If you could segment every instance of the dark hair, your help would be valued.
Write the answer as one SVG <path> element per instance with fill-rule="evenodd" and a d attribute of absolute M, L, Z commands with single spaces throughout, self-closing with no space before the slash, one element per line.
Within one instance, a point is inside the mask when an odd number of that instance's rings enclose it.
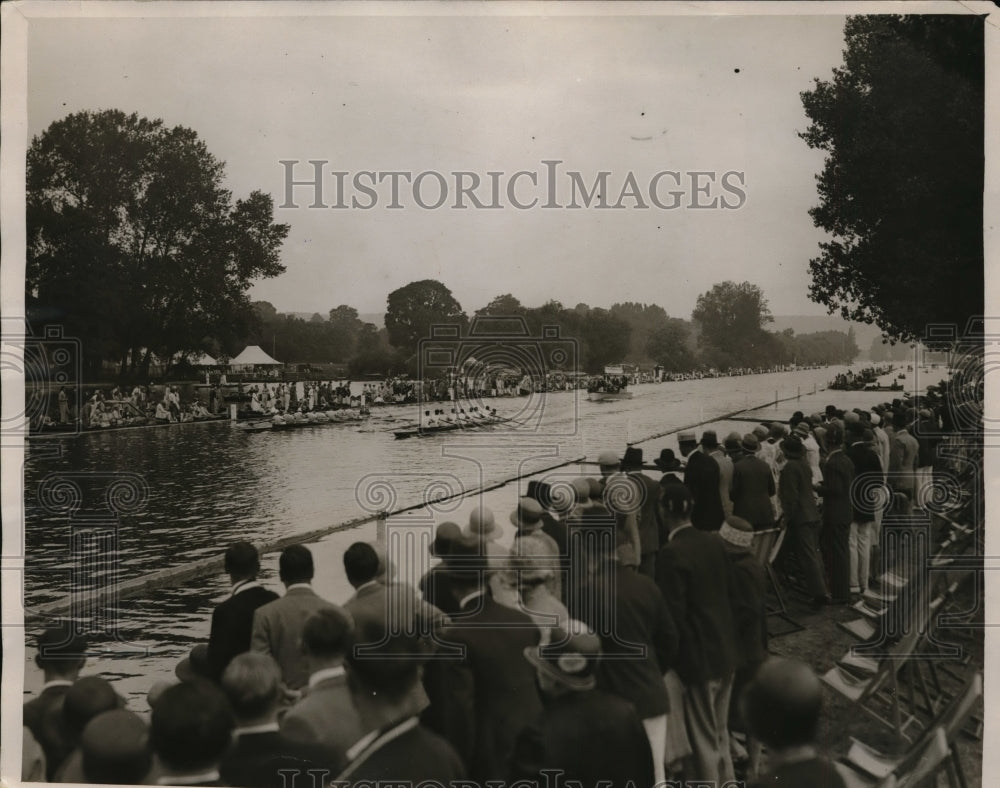
<path fill-rule="evenodd" d="M 687 485 L 674 480 L 660 481 L 660 503 L 667 512 L 677 517 L 689 517 L 693 507 L 693 494 Z"/>
<path fill-rule="evenodd" d="M 419 668 L 426 660 L 429 645 L 415 634 L 392 632 L 387 630 L 385 620 L 378 618 L 367 618 L 360 622 L 352 637 L 347 653 L 347 658 L 352 684 L 358 689 L 373 696 L 382 697 L 391 702 L 397 700 L 409 692 L 419 679 Z"/>
<path fill-rule="evenodd" d="M 349 614 L 338 608 L 333 607 L 319 610 L 310 615 L 304 624 L 301 639 L 304 648 L 314 655 L 327 658 L 343 655 L 346 651 L 348 638 L 353 629 L 353 622 Z"/>
<path fill-rule="evenodd" d="M 38 651 L 37 658 L 37 663 L 43 670 L 64 673 L 79 667 L 80 662 L 85 659 L 88 645 L 85 639 L 80 635 L 76 633 L 71 622 L 62 620 L 60 623 L 47 628 L 39 637 L 37 644 Z"/>
<path fill-rule="evenodd" d="M 782 682 L 782 677 L 773 670 L 765 670 L 757 675 L 745 688 L 741 697 L 741 709 L 750 732 L 768 747 L 773 749 L 794 747 L 812 743 L 815 739 L 822 706 L 822 694 L 818 688 L 814 691 L 802 691 L 802 687 L 796 676 L 789 676 L 787 682 Z"/>
<path fill-rule="evenodd" d="M 221 686 L 235 714 L 245 719 L 257 717 L 277 706 L 282 696 L 282 670 L 271 656 L 255 652 L 246 652 L 233 658 L 222 674 Z"/>
<path fill-rule="evenodd" d="M 373 579 L 378 575 L 379 563 L 379 558 L 374 548 L 369 544 L 362 542 L 355 542 L 344 552 L 343 561 L 346 574 L 351 585 L 356 587 Z"/>
<path fill-rule="evenodd" d="M 77 680 L 67 691 L 63 703 L 63 717 L 69 731 L 75 736 L 79 736 L 88 722 L 99 714 L 119 708 L 120 700 L 109 682 L 98 676 L 89 676 Z"/>
<path fill-rule="evenodd" d="M 150 732 L 150 746 L 168 768 L 185 770 L 202 769 L 216 765 L 230 745 L 234 722 L 227 700 L 219 688 L 207 681 L 181 682 L 163 691 L 152 710 Z"/>
<path fill-rule="evenodd" d="M 279 560 L 279 576 L 282 582 L 289 585 L 294 583 L 310 581 L 314 575 L 314 568 L 312 555 L 308 548 L 301 545 L 292 545 L 282 551 Z"/>
<path fill-rule="evenodd" d="M 242 578 L 250 578 L 255 577 L 260 568 L 258 551 L 251 543 L 244 541 L 238 541 L 229 546 L 225 553 L 224 566 L 226 572 Z"/>
<path fill-rule="evenodd" d="M 825 441 L 828 446 L 838 446 L 843 444 L 844 438 L 843 431 L 839 425 L 835 424 L 830 424 L 826 430 Z"/>
<path fill-rule="evenodd" d="M 908 421 L 907 417 L 903 411 L 895 411 L 892 419 L 894 428 L 899 429 L 907 427 Z"/>

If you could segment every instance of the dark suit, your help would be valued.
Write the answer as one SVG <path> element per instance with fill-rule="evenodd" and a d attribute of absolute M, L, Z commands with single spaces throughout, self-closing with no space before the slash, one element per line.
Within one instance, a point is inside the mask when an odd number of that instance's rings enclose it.
<path fill-rule="evenodd" d="M 675 531 L 657 559 L 657 581 L 680 632 L 680 648 L 676 671 L 686 686 L 685 719 L 692 750 L 693 774 L 699 779 L 721 784 L 734 778 L 728 739 L 728 714 L 737 657 L 736 630 L 731 604 L 729 559 L 720 536 L 687 526 Z"/>
<path fill-rule="evenodd" d="M 733 699 L 738 698 L 743 688 L 767 656 L 768 636 L 766 622 L 767 617 L 765 596 L 766 592 L 766 580 L 763 566 L 752 553 L 746 550 L 727 548 L 730 567 L 730 594 L 736 633 L 738 662 L 734 680 Z M 737 724 L 738 729 L 745 730 L 739 715 L 737 702 L 731 702 L 729 718 L 730 725 Z"/>
<path fill-rule="evenodd" d="M 315 746 L 291 740 L 276 731 L 240 734 L 219 765 L 220 778 L 225 785 L 246 788 L 311 788 L 312 784 L 325 785 L 343 766 L 342 755 L 335 755 Z M 313 777 L 308 771 L 315 771 L 321 773 Z M 294 771 L 294 784 L 292 774 L 280 774 Z"/>
<path fill-rule="evenodd" d="M 561 785 L 578 785 L 582 788 L 594 788 L 600 783 L 611 788 L 624 788 L 628 785 L 649 787 L 653 785 L 654 777 L 652 757 L 646 732 L 631 704 L 619 697 L 597 690 L 574 692 L 546 701 L 539 723 L 522 730 L 517 740 L 512 763 L 510 781 L 527 780 L 544 786 L 543 770 L 559 770 Z"/>
<path fill-rule="evenodd" d="M 712 458 L 701 451 L 694 451 L 688 458 L 684 476 L 684 483 L 691 491 L 694 498 L 694 506 L 692 512 L 692 524 L 698 529 L 710 531 L 718 531 L 725 517 L 720 495 L 721 474 L 718 463 Z"/>
<path fill-rule="evenodd" d="M 399 734 L 399 729 L 412 725 L 411 718 L 398 725 L 383 729 L 383 735 L 355 755 L 333 784 L 351 786 L 362 783 L 369 787 L 381 782 L 387 785 L 399 783 L 415 786 L 426 781 L 435 781 L 439 785 L 446 785 L 465 779 L 466 771 L 458 755 L 448 742 L 419 723 Z M 303 788 L 313 788 L 308 784 Z"/>
<path fill-rule="evenodd" d="M 319 744 L 336 753 L 342 755 L 367 732 L 354 705 L 344 672 L 325 679 L 306 689 L 304 696 L 281 717 L 281 731 L 287 738 L 297 741 Z"/>
<path fill-rule="evenodd" d="M 823 500 L 823 550 L 829 557 L 828 567 L 831 582 L 830 587 L 833 598 L 837 600 L 846 600 L 850 592 L 850 552 L 849 541 L 853 512 L 851 497 L 851 488 L 854 477 L 854 466 L 852 461 L 840 448 L 830 453 L 823 468 L 823 480 L 820 490 Z"/>
<path fill-rule="evenodd" d="M 438 564 L 430 569 L 419 582 L 419 588 L 424 600 L 444 613 L 450 616 L 459 612 L 459 600 L 452 588 L 452 579 L 444 564 Z"/>
<path fill-rule="evenodd" d="M 277 593 L 259 586 L 256 586 L 239 591 L 218 605 L 212 615 L 207 658 L 211 677 L 217 682 L 233 657 L 250 650 L 254 612 L 260 607 L 279 598 Z"/>
<path fill-rule="evenodd" d="M 861 442 L 854 444 L 847 450 L 847 454 L 854 466 L 854 489 L 850 496 L 854 507 L 854 521 L 861 523 L 874 522 L 876 518 L 876 511 L 878 496 L 872 491 L 881 485 L 883 474 L 881 463 L 878 456 L 869 444 Z"/>
<path fill-rule="evenodd" d="M 770 770 L 750 784 L 750 788 L 800 788 L 800 786 L 815 786 L 819 788 L 845 788 L 846 783 L 832 763 L 820 757 L 815 757 L 807 760 L 797 761 L 779 765 L 774 770 Z"/>
<path fill-rule="evenodd" d="M 608 574 L 587 585 L 573 616 L 588 624 L 600 636 L 604 655 L 598 670 L 598 687 L 632 703 L 641 720 L 666 714 L 671 708 L 662 675 L 673 666 L 678 651 L 678 631 L 665 601 L 653 580 L 615 563 Z M 612 590 L 614 595 L 607 606 L 600 604 Z M 603 594 L 601 587 L 604 583 L 610 585 Z"/>
<path fill-rule="evenodd" d="M 70 741 L 63 725 L 59 724 L 62 716 L 62 703 L 71 685 L 67 684 L 45 688 L 39 696 L 25 703 L 23 709 L 23 725 L 29 729 L 45 755 L 46 765 L 46 780 L 52 781 L 56 771 L 62 761 L 75 745 L 75 740 Z"/>
<path fill-rule="evenodd" d="M 466 764 L 470 780 L 505 780 L 516 734 L 541 712 L 534 669 L 524 657 L 524 649 L 537 646 L 541 633 L 527 615 L 499 604 L 489 597 L 482 594 L 467 602 L 460 617 L 453 618 L 453 625 L 442 631 L 440 640 L 463 647 L 463 658 L 431 660 L 425 667 L 424 682 L 431 705 L 424 713 L 424 722 L 450 742 Z"/>
<path fill-rule="evenodd" d="M 746 454 L 734 463 L 732 488 L 730 493 L 733 504 L 733 514 L 746 520 L 757 530 L 773 527 L 775 519 L 774 510 L 771 500 L 776 491 L 774 477 L 767 463 L 754 455 Z"/>
<path fill-rule="evenodd" d="M 257 609 L 254 613 L 251 647 L 253 651 L 269 654 L 276 660 L 281 668 L 284 681 L 292 689 L 298 689 L 304 686 L 309 678 L 301 652 L 300 638 L 305 623 L 311 614 L 322 609 L 339 609 L 337 606 L 317 596 L 310 587 L 298 586 L 288 589 L 284 596 Z"/>
<path fill-rule="evenodd" d="M 628 475 L 639 482 L 642 486 L 642 501 L 638 516 L 638 525 L 641 549 L 640 572 L 652 579 L 655 575 L 655 558 L 660 546 L 658 514 L 659 488 L 657 481 L 638 471 L 631 471 Z"/>
<path fill-rule="evenodd" d="M 387 584 L 374 582 L 358 589 L 353 597 L 344 604 L 344 608 L 352 617 L 356 629 L 368 631 L 364 624 L 368 622 L 378 622 L 381 626 L 373 631 L 400 631 L 429 636 L 434 629 L 447 624 L 449 619 L 442 611 L 417 596 L 416 590 L 407 584 L 394 582 Z"/>

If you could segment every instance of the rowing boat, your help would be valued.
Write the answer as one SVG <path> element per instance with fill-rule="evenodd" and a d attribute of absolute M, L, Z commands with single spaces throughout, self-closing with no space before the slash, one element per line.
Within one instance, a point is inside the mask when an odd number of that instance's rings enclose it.
<path fill-rule="evenodd" d="M 510 419 L 495 417 L 478 420 L 469 420 L 436 424 L 424 427 L 418 427 L 401 430 L 392 431 L 396 439 L 404 439 L 412 437 L 425 437 L 440 433 L 473 429 L 510 421 Z"/>
<path fill-rule="evenodd" d="M 628 400 L 633 398 L 633 392 L 625 390 L 615 391 L 617 392 L 598 391 L 588 392 L 588 400 L 601 402 L 608 401 Z"/>

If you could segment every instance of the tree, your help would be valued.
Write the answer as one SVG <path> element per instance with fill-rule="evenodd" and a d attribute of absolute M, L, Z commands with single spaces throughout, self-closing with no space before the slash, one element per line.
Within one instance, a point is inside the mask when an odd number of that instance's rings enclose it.
<path fill-rule="evenodd" d="M 433 326 L 450 324 L 459 326 L 464 329 L 468 322 L 468 318 L 451 292 L 444 284 L 435 280 L 419 280 L 411 283 L 388 294 L 385 322 L 390 341 L 393 346 L 411 353 L 415 352 L 421 339 L 430 339 Z"/>
<path fill-rule="evenodd" d="M 819 81 L 800 97 L 811 124 L 800 136 L 810 147 L 828 154 L 818 181 L 820 204 L 809 212 L 815 224 L 833 237 L 820 245 L 821 255 L 811 260 L 810 298 L 849 319 L 877 324 L 887 336 L 908 341 L 924 334 L 927 323 L 950 323 L 962 331 L 968 318 L 984 312 L 982 221 L 983 202 L 984 17 L 965 15 L 876 16 L 850 17 L 845 26 L 844 66 L 834 69 L 832 80 Z"/>
<path fill-rule="evenodd" d="M 695 365 L 695 358 L 688 345 L 689 331 L 684 321 L 677 319 L 670 319 L 651 333 L 646 343 L 645 352 L 655 363 L 663 367 L 668 372 L 685 372 L 691 370 Z"/>
<path fill-rule="evenodd" d="M 359 335 L 364 324 L 359 318 L 357 309 L 347 305 L 341 305 L 329 311 L 328 317 L 331 339 L 334 346 L 334 358 L 339 361 L 348 359 L 356 352 Z"/>
<path fill-rule="evenodd" d="M 728 281 L 713 286 L 712 290 L 699 296 L 691 318 L 699 324 L 699 347 L 709 351 L 712 359 L 711 365 L 719 368 L 755 366 L 773 362 L 773 352 L 777 345 L 768 339 L 770 335 L 764 329 L 764 325 L 774 320 L 760 288 L 748 282 L 738 284 Z"/>
<path fill-rule="evenodd" d="M 495 297 L 484 307 L 475 312 L 476 316 L 500 316 L 498 317 L 522 315 L 526 312 L 525 308 L 517 298 L 510 294 L 503 294 Z"/>
<path fill-rule="evenodd" d="M 203 350 L 212 338 L 228 341 L 252 328 L 253 314 L 247 293 L 254 279 L 278 276 L 284 269 L 278 256 L 289 226 L 274 223 L 272 198 L 258 191 L 236 201 L 223 186 L 224 168 L 193 130 L 112 110 L 70 114 L 33 139 L 27 155 L 27 225 L 26 298 L 31 316 L 58 320 L 81 341 L 88 371 L 96 370 L 105 358 L 114 358 L 128 371 L 145 376 L 152 352 L 169 358 L 179 351 Z"/>

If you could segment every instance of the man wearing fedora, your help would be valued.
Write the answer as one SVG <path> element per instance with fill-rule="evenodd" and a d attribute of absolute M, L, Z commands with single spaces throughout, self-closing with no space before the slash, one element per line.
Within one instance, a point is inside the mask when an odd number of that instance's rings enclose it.
<path fill-rule="evenodd" d="M 694 506 L 691 516 L 692 524 L 701 531 L 718 531 L 724 519 L 724 512 L 720 496 L 721 476 L 719 465 L 707 452 L 719 446 L 715 431 L 708 430 L 703 433 L 700 449 L 693 432 L 682 432 L 678 438 L 681 454 L 687 458 L 687 465 L 684 476 L 684 481 L 694 498 Z"/>
<path fill-rule="evenodd" d="M 549 643 L 524 650 L 524 657 L 536 670 L 543 706 L 540 719 L 520 732 L 515 746 L 510 777 L 511 782 L 522 780 L 541 783 L 544 770 L 558 770 L 562 783 L 592 788 L 602 785 L 611 788 L 625 788 L 629 785 L 653 786 L 655 779 L 648 738 L 633 706 L 625 700 L 598 688 L 596 677 L 602 658 L 601 640 L 580 621 L 571 621 L 552 633 Z"/>
<path fill-rule="evenodd" d="M 506 779 L 515 738 L 519 731 L 534 720 L 541 711 L 533 670 L 523 657 L 523 649 L 538 646 L 541 633 L 527 614 L 495 602 L 486 591 L 485 580 L 489 565 L 480 557 L 477 567 L 475 557 L 469 557 L 461 568 L 451 569 L 453 590 L 460 597 L 459 612 L 452 616 L 452 625 L 442 630 L 439 640 L 450 648 L 457 647 L 457 655 L 431 659 L 424 668 L 424 685 L 431 704 L 422 715 L 424 723 L 447 740 L 463 760 L 471 780 L 478 781 Z"/>
<path fill-rule="evenodd" d="M 550 568 L 554 570 L 546 578 L 546 584 L 551 594 L 557 599 L 562 599 L 562 585 L 563 579 L 559 571 L 560 551 L 554 539 L 544 532 L 543 527 L 544 510 L 537 500 L 527 497 L 519 498 L 518 507 L 512 511 L 509 518 L 517 530 L 513 539 L 510 553 L 520 556 L 521 566 L 527 566 L 532 564 L 540 568 Z M 514 592 L 513 606 L 517 607 L 517 577 L 509 576 L 509 583 Z M 520 540 L 532 535 L 531 549 L 524 549 L 519 544 Z"/>
<path fill-rule="evenodd" d="M 813 608 L 818 609 L 832 601 L 827 590 L 822 559 L 819 546 L 819 535 L 821 520 L 813 487 L 812 473 L 805 459 L 805 450 L 801 440 L 793 434 L 781 442 L 781 449 L 787 461 L 781 471 L 779 483 L 779 495 L 787 531 L 787 548 L 797 553 L 803 576 L 802 580 L 806 592 L 811 598 Z"/>
<path fill-rule="evenodd" d="M 771 469 L 766 462 L 758 457 L 759 443 L 756 436 L 751 433 L 743 436 L 740 445 L 743 454 L 735 459 L 731 495 L 734 515 L 748 521 L 756 531 L 774 528 L 775 517 L 772 499 L 776 492 L 776 487 Z"/>
<path fill-rule="evenodd" d="M 639 572 L 652 579 L 655 575 L 655 559 L 659 549 L 659 526 L 657 514 L 659 487 L 656 481 L 642 472 L 643 466 L 643 449 L 629 446 L 622 457 L 621 468 L 624 473 L 638 484 L 641 496 L 637 517 L 637 523 L 640 545 L 640 554 Z"/>
<path fill-rule="evenodd" d="M 600 453 L 598 459 L 600 470 L 601 499 L 605 507 L 614 515 L 619 535 L 619 551 L 622 562 L 626 565 L 637 569 L 640 565 L 642 550 L 638 524 L 639 518 L 639 509 L 642 491 L 637 482 L 621 471 L 621 459 L 615 450 L 607 450 Z"/>

